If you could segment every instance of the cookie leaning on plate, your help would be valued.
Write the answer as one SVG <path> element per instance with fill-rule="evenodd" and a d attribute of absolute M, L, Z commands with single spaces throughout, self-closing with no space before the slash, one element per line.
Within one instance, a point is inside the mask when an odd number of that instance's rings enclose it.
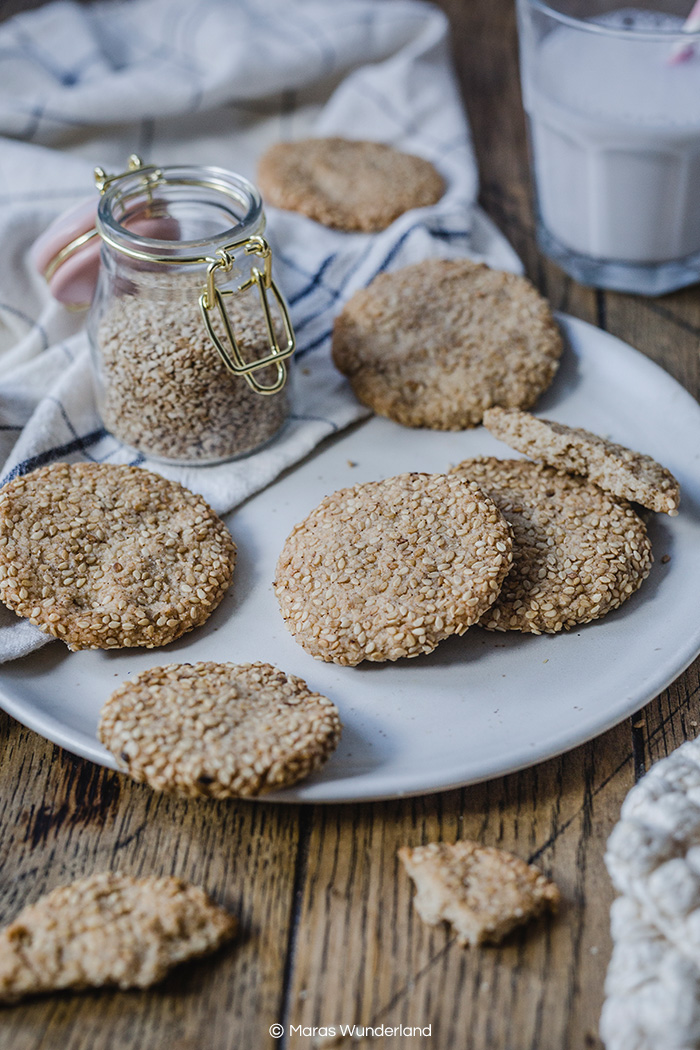
<path fill-rule="evenodd" d="M 378 413 L 406 426 L 453 430 L 475 426 L 481 422 L 485 410 L 494 405 L 525 408 L 532 406 L 554 377 L 562 350 L 562 340 L 548 304 L 527 279 L 467 260 L 430 259 L 375 278 L 368 287 L 355 293 L 334 321 L 332 352 L 334 364 L 348 379 L 358 399 Z"/>
<path fill-rule="evenodd" d="M 493 435 L 531 458 L 561 470 L 585 476 L 603 489 L 625 499 L 634 501 L 652 510 L 676 515 L 680 499 L 680 485 L 673 475 L 651 457 L 610 441 L 582 428 L 574 428 L 513 409 L 491 408 L 484 414 L 484 425 Z"/>
<path fill-rule="evenodd" d="M 330 137 L 278 143 L 268 149 L 259 161 L 257 179 L 266 204 L 297 211 L 327 226 L 346 231 L 379 232 L 407 210 L 436 203 L 444 193 L 444 181 L 430 162 L 421 157 L 404 153 L 382 143 Z"/>
<path fill-rule="evenodd" d="M 445 475 L 412 473 L 358 485 L 330 494 L 289 534 L 277 563 L 275 589 L 285 623 L 297 642 L 317 659 L 353 666 L 364 660 L 387 661 L 431 652 L 443 638 L 462 633 L 480 618 L 496 598 L 511 561 L 510 529 L 494 505 L 476 486 Z"/>
<path fill-rule="evenodd" d="M 236 935 L 237 919 L 211 901 L 202 890 L 174 877 L 135 878 L 119 873 L 106 872 L 92 875 L 53 890 L 34 904 L 24 908 L 11 924 L 0 930 L 0 1003 L 14 1002 L 25 996 L 65 989 L 79 990 L 90 987 L 115 986 L 122 988 L 145 988 L 161 980 L 170 968 L 188 959 L 208 953 Z"/>
<path fill-rule="evenodd" d="M 481 617 L 481 625 L 492 630 L 517 630 L 534 634 L 558 632 L 599 618 L 629 599 L 648 575 L 653 559 L 645 525 L 629 505 L 602 491 L 598 486 L 582 478 L 563 474 L 543 465 L 524 460 L 485 458 L 462 461 L 452 472 L 474 482 L 488 494 L 511 525 L 513 533 L 513 565 L 493 606 Z"/>
<path fill-rule="evenodd" d="M 205 621 L 222 598 L 233 577 L 236 549 L 227 527 L 200 496 L 158 475 L 136 467 L 89 463 L 56 463 L 14 480 L 0 490 L 0 598 L 6 605 L 73 649 L 164 645 Z"/>
<path fill-rule="evenodd" d="M 342 729 L 337 709 L 329 699 L 311 691 L 304 681 L 265 663 L 241 664 L 205 662 L 152 668 L 121 685 L 103 705 L 97 737 L 115 756 L 120 769 L 157 790 L 217 798 L 253 796 L 293 784 L 320 767 L 335 749 Z"/>

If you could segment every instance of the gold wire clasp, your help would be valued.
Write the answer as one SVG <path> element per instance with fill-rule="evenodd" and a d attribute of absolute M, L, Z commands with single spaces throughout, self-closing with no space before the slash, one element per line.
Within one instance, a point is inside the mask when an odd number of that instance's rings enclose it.
<path fill-rule="evenodd" d="M 141 171 L 144 172 L 144 181 L 149 188 L 158 184 L 162 177 L 162 171 L 149 165 L 145 165 L 140 157 L 136 153 L 129 155 L 127 170 L 109 176 L 101 166 L 94 169 L 94 180 L 100 195 L 104 195 L 111 185 L 115 182 Z"/>
<path fill-rule="evenodd" d="M 209 335 L 217 349 L 227 370 L 235 375 L 241 375 L 252 389 L 261 394 L 274 394 L 284 386 L 287 374 L 285 362 L 294 353 L 295 339 L 286 305 L 271 275 L 271 249 L 266 240 L 258 235 L 232 243 L 218 250 L 207 270 L 207 281 L 199 299 L 200 309 Z M 258 290 L 267 332 L 270 353 L 261 359 L 245 363 L 225 306 L 225 297 L 241 293 L 255 285 Z M 251 276 L 235 289 L 220 290 L 215 283 L 216 272 L 230 273 L 235 263 L 234 253 L 242 248 L 247 256 L 253 254 L 262 258 L 263 267 L 251 266 Z M 280 347 L 275 331 L 268 293 L 273 294 L 282 322 L 286 346 Z M 269 385 L 262 384 L 254 373 L 269 365 L 276 365 L 276 379 Z M 212 314 L 215 308 L 225 330 L 228 346 L 221 340 L 214 329 Z"/>

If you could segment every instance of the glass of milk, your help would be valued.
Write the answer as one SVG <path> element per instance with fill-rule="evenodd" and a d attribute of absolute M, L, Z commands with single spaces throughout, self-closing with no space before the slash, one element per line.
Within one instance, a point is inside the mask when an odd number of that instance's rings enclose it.
<path fill-rule="evenodd" d="M 523 97 L 528 123 L 536 196 L 538 239 L 543 251 L 579 282 L 597 287 L 657 296 L 700 280 L 700 32 L 683 32 L 691 0 L 632 0 L 628 8 L 612 0 L 517 0 Z"/>

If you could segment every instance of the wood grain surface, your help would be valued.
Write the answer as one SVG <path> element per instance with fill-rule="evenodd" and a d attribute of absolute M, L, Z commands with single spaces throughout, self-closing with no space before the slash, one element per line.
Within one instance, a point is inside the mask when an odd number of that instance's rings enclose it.
<path fill-rule="evenodd" d="M 376 804 L 301 807 L 253 803 L 191 801 L 155 796 L 149 789 L 70 755 L 0 714 L 0 921 L 4 921 L 53 886 L 100 869 L 177 874 L 197 882 L 241 917 L 243 932 L 237 941 L 206 961 L 174 973 L 157 989 L 141 992 L 103 991 L 38 999 L 0 1011 L 0 1050 L 309 1050 L 314 1046 L 424 1048 L 431 1050 L 593 1050 L 602 1047 L 597 1030 L 610 944 L 608 924 L 612 890 L 603 862 L 605 843 L 627 791 L 650 764 L 697 734 L 700 721 L 700 666 L 698 662 L 638 714 L 588 745 L 518 774 L 449 793 Z M 541 256 L 536 247 L 518 77 L 513 0 L 440 0 L 451 22 L 455 59 L 479 158 L 482 204 L 520 254 L 529 275 L 556 308 L 592 322 L 633 344 L 700 396 L 700 287 L 654 300 L 592 291 L 576 284 Z M 397 846 L 460 836 L 513 850 L 554 876 L 565 901 L 557 920 L 537 923 L 498 948 L 463 950 L 447 929 L 424 927 L 411 907 L 412 887 L 396 859 Z M 290 1030 L 341 1025 L 431 1027 L 429 1035 L 331 1040 Z M 0 18 L 37 3 L 9 0 L 0 6 Z M 281 1038 L 268 1034 L 273 1023 L 285 1027 Z"/>

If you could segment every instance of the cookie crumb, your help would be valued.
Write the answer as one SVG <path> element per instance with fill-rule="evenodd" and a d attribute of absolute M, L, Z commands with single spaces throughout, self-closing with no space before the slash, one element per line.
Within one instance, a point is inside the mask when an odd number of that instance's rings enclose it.
<path fill-rule="evenodd" d="M 560 902 L 559 888 L 536 868 L 509 852 L 493 847 L 484 847 L 471 840 L 460 840 L 453 845 L 437 842 L 415 848 L 401 847 L 397 853 L 416 886 L 414 904 L 421 918 L 429 925 L 438 925 L 444 920 L 452 925 L 462 946 L 476 946 L 483 943 L 498 943 L 514 928 L 547 911 L 555 912 Z"/>

